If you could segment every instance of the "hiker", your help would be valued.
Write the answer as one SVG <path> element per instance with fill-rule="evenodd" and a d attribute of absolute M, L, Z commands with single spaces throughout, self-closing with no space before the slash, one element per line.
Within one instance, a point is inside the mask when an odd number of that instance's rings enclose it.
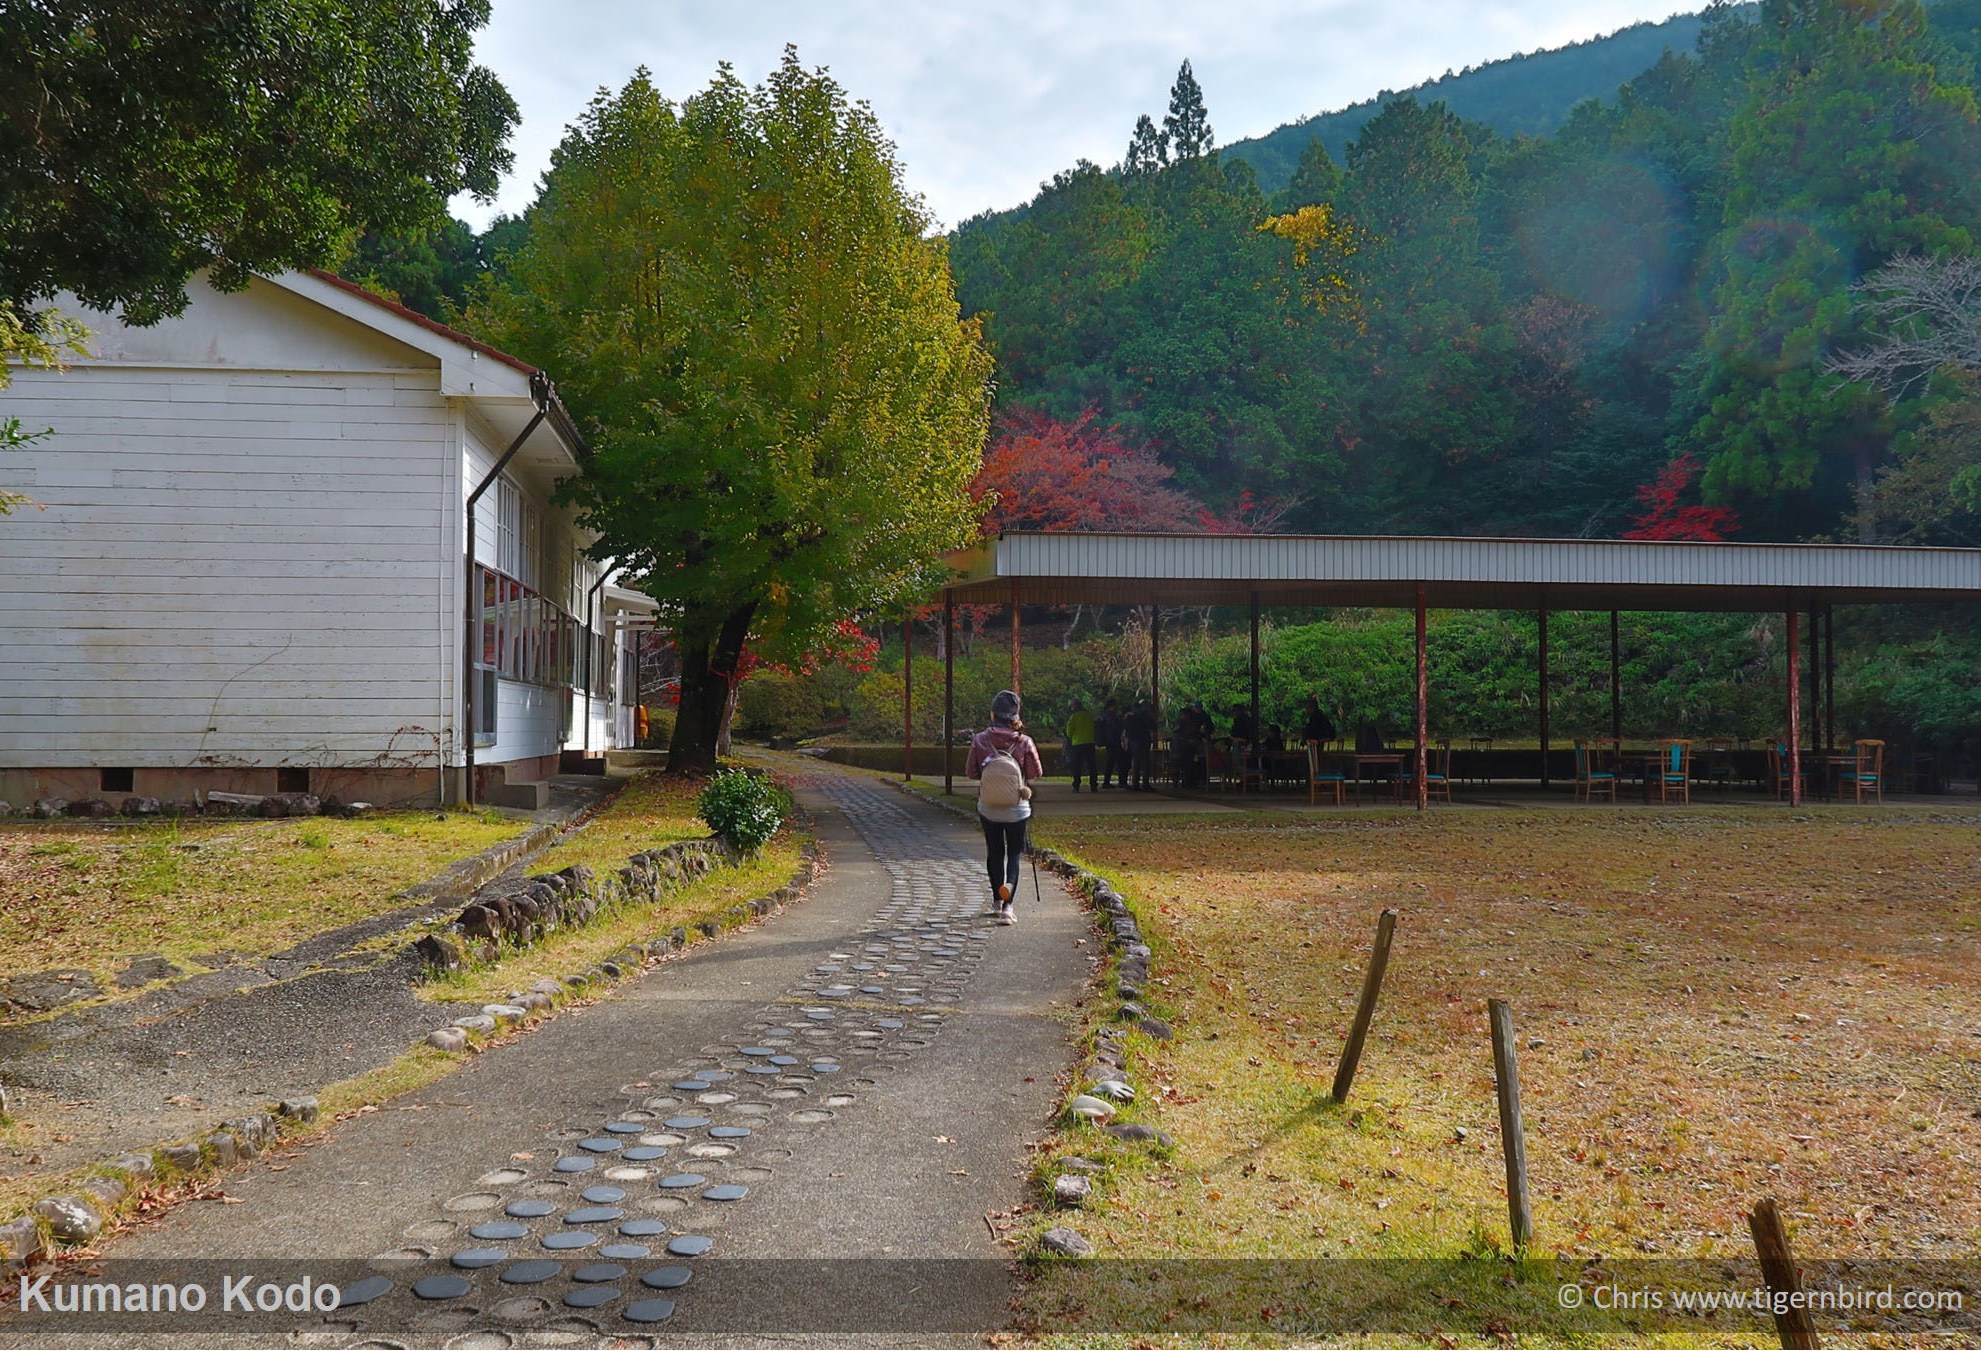
<path fill-rule="evenodd" d="M 1086 709 L 1080 699 L 1076 697 L 1071 701 L 1071 709 L 1064 728 L 1068 760 L 1074 793 L 1079 792 L 1083 771 L 1092 790 L 1097 792 L 1099 787 L 1095 751 L 1096 720 L 1092 712 Z"/>
<path fill-rule="evenodd" d="M 1129 786 L 1128 762 L 1124 740 L 1125 724 L 1116 699 L 1110 696 L 1105 700 L 1103 709 L 1096 722 L 1096 733 L 1100 762 L 1102 787 L 1118 786 L 1125 789 Z"/>
<path fill-rule="evenodd" d="M 993 895 L 992 910 L 1001 925 L 1016 923 L 1014 902 L 1031 810 L 1031 782 L 1044 774 L 1035 741 L 1024 733 L 1018 693 L 1005 689 L 992 698 L 992 723 L 972 740 L 964 769 L 967 777 L 979 780 L 978 812 L 986 840 L 988 876 Z"/>
<path fill-rule="evenodd" d="M 1154 745 L 1158 723 L 1157 715 L 1151 700 L 1143 697 L 1127 716 L 1124 723 L 1124 734 L 1133 780 L 1128 786 L 1135 791 L 1153 791 Z"/>

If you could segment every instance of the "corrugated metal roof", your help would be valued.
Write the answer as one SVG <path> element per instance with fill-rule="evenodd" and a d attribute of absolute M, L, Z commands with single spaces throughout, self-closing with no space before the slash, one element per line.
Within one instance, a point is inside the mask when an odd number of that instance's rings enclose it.
<path fill-rule="evenodd" d="M 1981 550 L 1826 544 L 1773 544 L 1380 536 L 1114 534 L 1110 533 L 1010 533 L 953 560 L 959 574 L 944 590 L 957 601 L 1006 601 L 1016 580 L 1027 603 L 1222 604 L 1313 605 L 1413 606 L 1419 582 L 1433 608 L 1515 608 L 1770 611 L 1795 603 L 1898 603 L 1981 599 Z"/>

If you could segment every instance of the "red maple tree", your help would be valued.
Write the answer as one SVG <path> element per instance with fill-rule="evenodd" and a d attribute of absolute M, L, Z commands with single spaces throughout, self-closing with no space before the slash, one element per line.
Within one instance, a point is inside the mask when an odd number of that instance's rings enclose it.
<path fill-rule="evenodd" d="M 1070 424 L 1023 408 L 1006 414 L 972 488 L 979 501 L 988 503 L 984 529 L 991 534 L 1013 530 L 1060 531 L 1159 531 L 1191 528 L 1207 511 L 1193 496 L 1170 485 L 1171 472 L 1149 449 L 1124 442 L 1115 427 L 1102 425 L 1091 407 Z"/>
<path fill-rule="evenodd" d="M 1645 509 L 1622 536 L 1628 539 L 1718 541 L 1726 539 L 1739 528 L 1738 514 L 1728 507 L 1681 502 L 1700 472 L 1697 458 L 1689 453 L 1672 460 L 1651 483 L 1640 485 L 1635 494 Z"/>

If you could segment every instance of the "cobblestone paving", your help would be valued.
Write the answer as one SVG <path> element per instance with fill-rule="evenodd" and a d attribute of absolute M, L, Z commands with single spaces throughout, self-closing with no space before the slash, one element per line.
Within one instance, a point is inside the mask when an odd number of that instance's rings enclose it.
<path fill-rule="evenodd" d="M 391 1345 L 411 1327 L 418 1342 L 442 1337 L 448 1345 L 550 1344 L 635 1333 L 671 1319 L 679 1303 L 694 1299 L 696 1260 L 719 1253 L 725 1230 L 749 1223 L 750 1199 L 777 1185 L 780 1166 L 910 1059 L 929 1053 L 960 1006 L 995 934 L 979 858 L 913 819 L 903 798 L 869 781 L 833 774 L 807 782 L 846 815 L 889 874 L 888 894 L 837 950 L 717 1042 L 670 1051 L 642 1078 L 622 1085 L 623 1107 L 602 1117 L 568 1122 L 527 1158 L 494 1159 L 477 1184 L 403 1230 L 404 1246 L 375 1256 L 372 1274 L 343 1287 L 344 1305 L 327 1324 L 294 1335 L 300 1345 Z"/>

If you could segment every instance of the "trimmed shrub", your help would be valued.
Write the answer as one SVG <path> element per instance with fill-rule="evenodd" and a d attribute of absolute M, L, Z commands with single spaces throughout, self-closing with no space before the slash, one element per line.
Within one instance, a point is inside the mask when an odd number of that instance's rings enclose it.
<path fill-rule="evenodd" d="M 718 773 L 703 789 L 697 803 L 698 815 L 715 831 L 741 850 L 754 853 L 775 835 L 791 805 L 788 795 L 768 780 L 740 770 L 729 770 Z"/>

